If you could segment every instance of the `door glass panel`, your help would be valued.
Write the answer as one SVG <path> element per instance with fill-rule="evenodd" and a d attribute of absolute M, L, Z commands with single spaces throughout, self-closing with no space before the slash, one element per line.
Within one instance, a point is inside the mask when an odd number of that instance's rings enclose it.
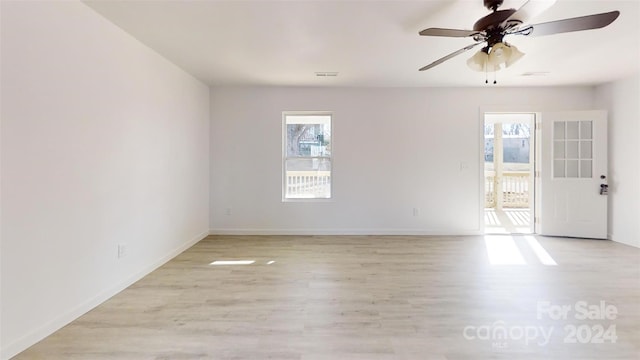
<path fill-rule="evenodd" d="M 580 138 L 588 140 L 592 139 L 592 121 L 581 121 L 580 124 Z"/>
<path fill-rule="evenodd" d="M 555 178 L 564 178 L 565 176 L 565 160 L 554 160 L 554 172 L 553 174 Z"/>
<path fill-rule="evenodd" d="M 554 141 L 554 159 L 564 159 L 565 157 L 565 142 L 563 141 Z"/>
<path fill-rule="evenodd" d="M 579 122 L 577 121 L 569 121 L 568 123 L 567 121 L 566 132 L 566 139 L 578 139 L 579 137 L 579 129 L 578 131 L 579 126 Z"/>
<path fill-rule="evenodd" d="M 565 138 L 565 122 L 561 121 L 557 121 L 559 122 L 554 122 L 554 139 L 557 140 L 564 140 Z"/>
<path fill-rule="evenodd" d="M 591 159 L 592 157 L 592 141 L 581 141 L 580 144 L 580 158 L 583 159 Z"/>
<path fill-rule="evenodd" d="M 560 121 L 554 123 L 553 148 L 554 170 L 554 177 L 579 178 L 592 178 L 593 138 L 592 121 L 570 121 L 566 122 Z"/>
<path fill-rule="evenodd" d="M 566 144 L 566 158 L 569 159 L 578 159 L 578 149 L 579 143 L 576 141 L 567 141 Z"/>
<path fill-rule="evenodd" d="M 566 177 L 571 178 L 577 178 L 578 176 L 578 160 L 566 160 L 567 164 Z"/>
<path fill-rule="evenodd" d="M 591 178 L 592 176 L 592 160 L 581 160 L 580 163 L 580 177 L 583 178 Z"/>

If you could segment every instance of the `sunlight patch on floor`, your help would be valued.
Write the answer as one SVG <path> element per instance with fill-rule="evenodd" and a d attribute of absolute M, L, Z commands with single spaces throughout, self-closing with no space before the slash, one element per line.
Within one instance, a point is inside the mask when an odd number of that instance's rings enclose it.
<path fill-rule="evenodd" d="M 219 266 L 240 265 L 249 265 L 256 264 L 256 260 L 218 260 L 211 262 L 210 265 Z M 266 265 L 271 265 L 277 262 L 273 260 L 270 260 L 265 262 Z"/>
<path fill-rule="evenodd" d="M 512 236 L 494 236 L 486 235 L 484 238 L 490 264 L 495 265 L 526 265 L 526 263 Z"/>
<path fill-rule="evenodd" d="M 551 256 L 542 246 L 535 237 L 531 236 L 525 236 L 524 238 L 530 247 L 542 264 L 552 266 L 556 266 L 557 264 L 555 260 Z"/>
<path fill-rule="evenodd" d="M 233 265 L 250 265 L 256 262 L 254 261 L 256 260 L 216 260 L 209 264 L 212 265 L 216 266 Z"/>
<path fill-rule="evenodd" d="M 541 264 L 547 266 L 557 266 L 558 264 L 548 252 L 544 248 L 534 236 L 517 236 L 494 234 L 496 235 L 485 235 L 484 240 L 486 248 L 488 260 L 491 265 L 528 265 Z"/>

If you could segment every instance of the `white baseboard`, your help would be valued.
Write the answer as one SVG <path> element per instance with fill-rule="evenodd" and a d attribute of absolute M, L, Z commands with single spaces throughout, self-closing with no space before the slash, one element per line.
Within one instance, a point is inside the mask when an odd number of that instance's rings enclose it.
<path fill-rule="evenodd" d="M 34 330 L 16 341 L 9 344 L 1 350 L 0 358 L 3 360 L 9 359 L 30 347 L 94 308 L 114 296 L 142 278 L 166 263 L 209 235 L 210 234 L 206 231 L 199 234 L 171 251 L 166 255 L 151 264 L 118 284 L 98 294 L 49 322 Z"/>
<path fill-rule="evenodd" d="M 426 230 L 414 229 L 244 229 L 222 228 L 211 229 L 209 235 L 364 235 L 370 235 L 391 236 L 396 235 L 409 236 L 413 235 L 422 236 L 428 235 L 433 236 L 454 236 L 477 235 L 483 234 L 478 229 L 472 230 L 431 229 Z"/>
<path fill-rule="evenodd" d="M 640 241 L 633 242 L 628 240 L 629 239 L 622 239 L 618 238 L 612 234 L 609 234 L 608 239 L 609 239 L 616 242 L 630 246 L 638 248 L 640 248 Z"/>

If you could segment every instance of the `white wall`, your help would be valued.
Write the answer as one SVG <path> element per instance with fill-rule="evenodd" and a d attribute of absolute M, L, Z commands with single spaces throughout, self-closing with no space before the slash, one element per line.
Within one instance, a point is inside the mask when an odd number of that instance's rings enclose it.
<path fill-rule="evenodd" d="M 213 88 L 211 102 L 211 166 L 212 170 L 210 223 L 212 233 L 268 233 L 443 234 L 478 233 L 480 218 L 480 110 L 504 109 L 533 111 L 590 109 L 593 105 L 593 87 L 563 88 L 493 88 L 489 86 L 475 89 L 450 88 L 415 89 L 299 88 Z M 282 160 L 281 111 L 326 110 L 334 112 L 333 144 L 334 164 L 332 201 L 317 203 L 282 203 L 281 198 Z M 413 216 L 413 208 L 419 208 L 418 216 Z M 465 163 L 468 168 L 461 171 L 461 163 Z"/>
<path fill-rule="evenodd" d="M 2 171 L 1 287 L 2 291 L 2 357 L 7 359 L 114 294 L 208 233 L 209 145 L 209 88 L 205 86 L 79 2 L 3 2 L 1 23 L 2 77 L 1 143 Z M 117 259 L 117 243 L 128 244 L 128 257 Z"/>
<path fill-rule="evenodd" d="M 609 118 L 609 183 L 610 187 L 609 204 L 609 236 L 613 240 L 635 246 L 640 248 L 640 104 L 639 100 L 640 88 L 640 73 L 596 88 L 596 101 L 598 106 L 608 110 Z"/>

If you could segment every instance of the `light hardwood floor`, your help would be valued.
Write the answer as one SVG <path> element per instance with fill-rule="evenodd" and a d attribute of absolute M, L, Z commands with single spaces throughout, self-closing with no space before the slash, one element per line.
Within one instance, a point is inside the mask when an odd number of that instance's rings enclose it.
<path fill-rule="evenodd" d="M 488 248 L 484 237 L 276 236 L 210 236 L 129 288 L 16 357 L 22 359 L 424 359 L 640 359 L 640 250 L 609 241 L 535 237 L 514 236 L 488 237 L 491 243 Z M 574 317 L 584 305 L 601 305 L 601 300 L 617 309 L 616 319 L 581 320 Z M 493 265 L 489 259 L 510 263 L 508 258 L 487 254 L 487 248 L 520 252 L 519 265 Z M 568 306 L 571 310 L 565 319 L 553 320 L 544 310 L 546 305 Z M 209 265 L 216 260 L 254 260 L 252 265 Z M 611 344 L 612 336 L 598 336 L 600 325 L 605 330 L 615 328 L 616 342 Z M 536 254 L 542 247 L 552 259 Z M 582 343 L 578 340 L 603 340 L 603 343 Z M 550 336 L 546 345 L 541 328 Z M 507 336 L 499 337 L 501 328 L 507 329 Z M 529 333 L 529 344 L 521 335 Z M 578 334 L 571 337 L 572 325 Z M 564 343 L 574 338 L 578 343 Z"/>

